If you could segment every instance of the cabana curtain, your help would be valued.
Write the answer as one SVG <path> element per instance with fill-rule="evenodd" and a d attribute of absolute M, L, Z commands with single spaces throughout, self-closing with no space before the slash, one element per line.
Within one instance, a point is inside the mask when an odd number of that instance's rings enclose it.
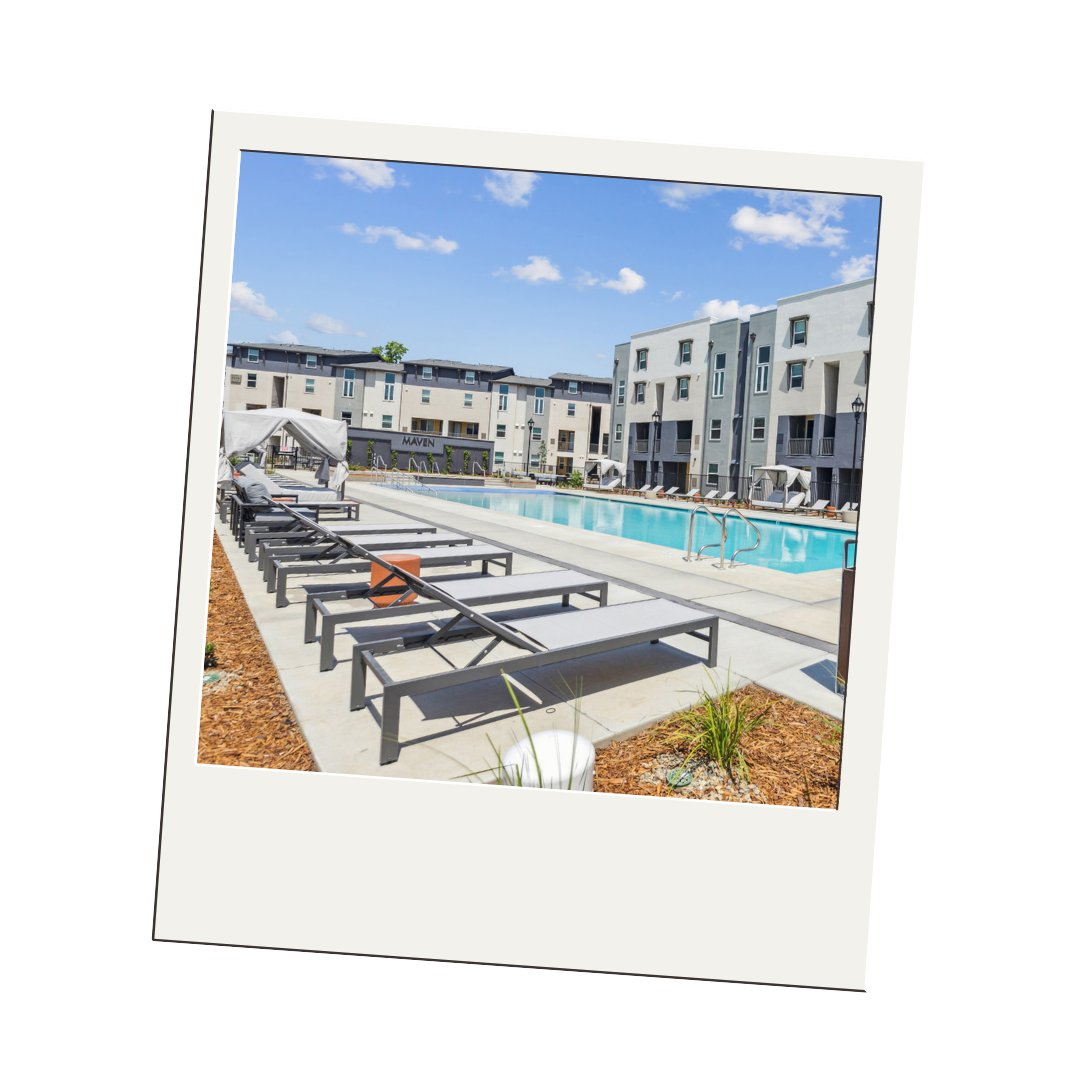
<path fill-rule="evenodd" d="M 258 409 L 243 411 L 227 411 L 223 413 L 222 444 L 225 458 L 246 453 L 259 447 L 280 430 L 284 430 L 307 450 L 319 456 L 341 460 L 346 456 L 348 433 L 347 422 L 291 409 Z"/>

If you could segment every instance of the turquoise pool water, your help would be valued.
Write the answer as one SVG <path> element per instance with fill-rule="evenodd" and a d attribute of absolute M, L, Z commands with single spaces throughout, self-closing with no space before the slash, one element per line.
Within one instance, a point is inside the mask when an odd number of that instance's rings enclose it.
<path fill-rule="evenodd" d="M 642 502 L 630 503 L 551 492 L 499 492 L 475 488 L 439 488 L 434 498 L 637 540 L 685 551 L 691 507 Z M 793 573 L 842 568 L 843 542 L 854 535 L 850 532 L 801 524 L 777 523 L 754 519 L 761 532 L 761 543 L 757 550 L 739 555 L 739 561 Z M 727 559 L 739 548 L 753 546 L 755 535 L 735 513 L 728 516 Z M 705 514 L 698 514 L 694 526 L 694 548 L 720 541 L 720 526 Z M 720 556 L 718 547 L 704 554 Z"/>

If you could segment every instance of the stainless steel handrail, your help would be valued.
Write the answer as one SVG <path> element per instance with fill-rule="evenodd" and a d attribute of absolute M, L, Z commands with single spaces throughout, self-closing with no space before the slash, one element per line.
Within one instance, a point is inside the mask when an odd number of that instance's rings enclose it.
<path fill-rule="evenodd" d="M 719 568 L 724 569 L 724 555 L 726 547 L 727 530 L 726 519 L 731 512 L 735 512 L 755 532 L 757 539 L 752 547 L 736 550 L 733 554 L 730 562 L 726 568 L 734 567 L 738 554 L 755 550 L 761 544 L 761 533 L 755 523 L 744 515 L 737 507 L 731 506 L 726 508 L 722 516 L 718 518 L 709 507 L 702 502 L 691 511 L 688 532 L 687 550 L 683 561 L 700 560 L 703 550 L 714 547 L 721 547 Z M 721 526 L 721 539 L 719 543 L 703 544 L 693 556 L 692 553 L 692 543 L 695 517 L 700 512 L 705 512 Z"/>

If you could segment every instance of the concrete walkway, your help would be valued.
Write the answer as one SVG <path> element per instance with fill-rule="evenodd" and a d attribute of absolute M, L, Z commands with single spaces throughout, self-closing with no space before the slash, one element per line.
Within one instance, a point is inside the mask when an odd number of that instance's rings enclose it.
<path fill-rule="evenodd" d="M 730 666 L 732 686 L 752 681 L 839 719 L 844 700 L 833 692 L 840 571 L 795 575 L 749 566 L 721 574 L 708 563 L 686 564 L 677 551 L 366 484 L 347 484 L 346 494 L 363 502 L 359 520 L 373 525 L 422 520 L 515 551 L 514 576 L 569 566 L 612 580 L 608 603 L 616 605 L 660 594 L 721 612 L 718 666 L 710 676 L 723 684 Z M 255 564 L 248 562 L 225 527 L 217 523 L 219 535 L 319 768 L 329 772 L 439 780 L 490 779 L 486 771 L 525 733 L 503 679 L 495 678 L 460 689 L 406 699 L 401 706 L 401 758 L 387 767 L 377 763 L 382 694 L 377 680 L 369 679 L 369 707 L 352 713 L 347 709 L 353 644 L 395 636 L 407 628 L 440 623 L 408 616 L 357 627 L 341 627 L 335 640 L 336 667 L 320 674 L 317 643 L 303 644 L 304 577 L 294 578 L 287 607 L 277 609 Z M 696 700 L 712 680 L 704 667 L 707 645 L 686 635 L 512 677 L 512 682 L 531 729 L 575 727 L 597 745 L 634 734 Z M 385 664 L 391 676 L 445 670 L 445 661 L 432 650 L 389 656 Z M 537 615 L 560 610 L 558 601 L 503 606 L 484 611 L 520 610 Z M 476 653 L 475 642 L 439 648 L 445 658 L 460 664 Z M 474 573 L 460 567 L 431 571 L 431 577 Z M 574 607 L 592 607 L 594 602 L 574 596 Z M 320 586 L 340 579 L 321 575 Z M 500 658 L 502 645 L 488 659 Z"/>

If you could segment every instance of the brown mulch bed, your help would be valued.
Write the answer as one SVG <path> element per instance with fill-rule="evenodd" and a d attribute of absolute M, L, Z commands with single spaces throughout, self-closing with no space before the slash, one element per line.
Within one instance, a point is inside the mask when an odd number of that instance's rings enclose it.
<path fill-rule="evenodd" d="M 687 762 L 688 738 L 678 733 L 683 721 L 677 716 L 663 721 L 638 735 L 596 750 L 595 791 L 602 792 L 678 798 L 695 798 L 836 809 L 838 799 L 840 754 L 839 725 L 809 708 L 752 684 L 733 694 L 736 699 L 749 701 L 753 714 L 768 707 L 770 723 L 758 727 L 743 739 L 741 746 L 749 774 L 747 782 L 733 781 L 714 763 L 698 758 Z M 687 787 L 674 788 L 665 781 L 670 770 L 685 768 L 694 779 Z"/>
<path fill-rule="evenodd" d="M 218 536 L 213 534 L 211 589 L 208 602 L 207 643 L 214 643 L 217 666 L 204 670 L 204 676 L 220 675 L 220 680 L 203 685 L 198 763 L 309 771 L 317 769 L 294 715 Z"/>

